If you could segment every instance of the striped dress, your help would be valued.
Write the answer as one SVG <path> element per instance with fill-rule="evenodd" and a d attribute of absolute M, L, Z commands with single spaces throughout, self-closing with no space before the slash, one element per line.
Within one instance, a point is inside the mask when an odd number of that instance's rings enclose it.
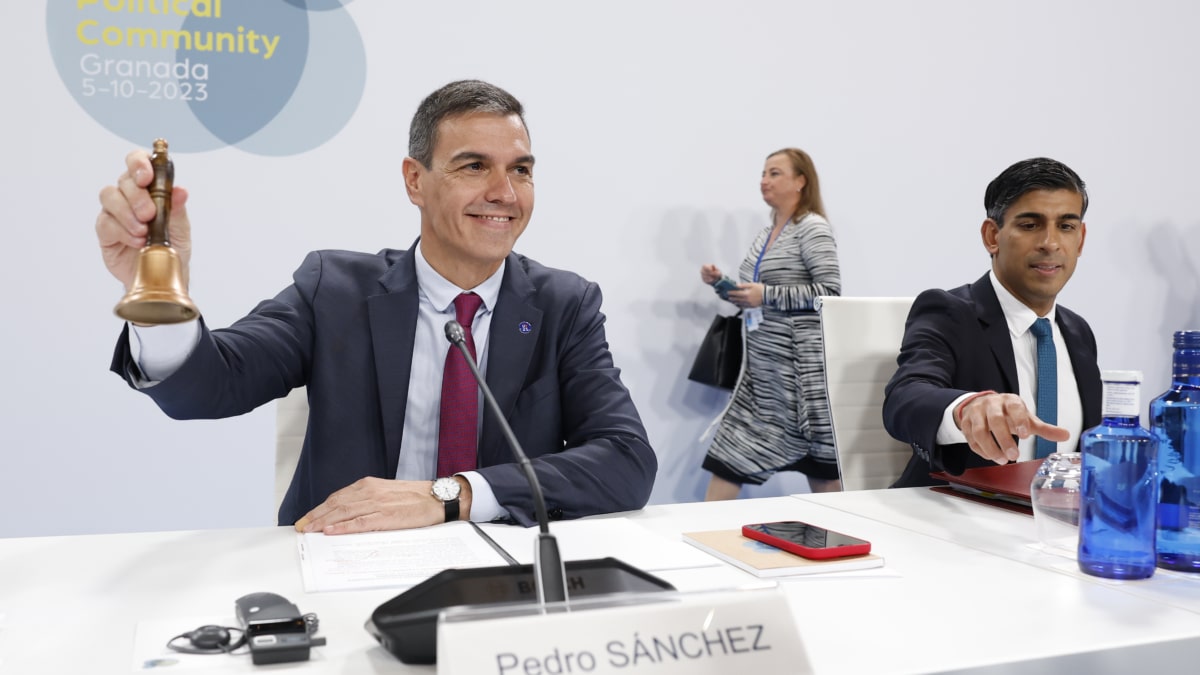
<path fill-rule="evenodd" d="M 838 473 L 826 392 L 819 317 L 813 309 L 815 297 L 841 294 L 841 284 L 836 245 L 830 225 L 822 216 L 810 213 L 797 222 L 789 222 L 764 256 L 759 269 L 759 281 L 764 284 L 763 321 L 755 332 L 744 332 L 746 349 L 741 376 L 702 466 L 724 479 L 741 484 L 763 484 L 774 472 L 796 470 L 818 479 L 837 479 Z M 753 282 L 755 264 L 772 230 L 768 226 L 757 235 L 739 270 L 740 282 Z"/>

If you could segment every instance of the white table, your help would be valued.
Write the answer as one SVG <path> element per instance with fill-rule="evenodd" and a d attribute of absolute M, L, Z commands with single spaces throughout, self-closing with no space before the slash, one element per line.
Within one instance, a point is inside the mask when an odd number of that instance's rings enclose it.
<path fill-rule="evenodd" d="M 1106 583 L 1058 569 L 1031 548 L 1032 520 L 919 489 L 656 506 L 626 516 L 667 537 L 687 531 L 732 528 L 752 521 L 805 519 L 870 540 L 887 562 L 884 574 L 812 576 L 784 581 L 783 585 L 813 668 L 819 674 L 966 672 L 993 673 L 1128 672 L 1200 662 L 1200 594 L 1190 582 L 1182 592 L 1162 574 L 1144 582 Z M 433 667 L 405 666 L 379 647 L 361 626 L 374 608 L 399 593 L 397 589 L 306 594 L 301 582 L 293 532 L 288 528 L 253 529 L 32 538 L 0 540 L 0 673 L 126 673 L 133 669 L 133 641 L 138 622 L 231 614 L 234 599 L 249 592 L 270 591 L 288 597 L 305 612 L 318 612 L 327 646 L 314 649 L 313 661 L 260 668 L 251 665 L 248 657 L 212 656 L 212 672 L 303 671 L 317 673 L 435 672 Z"/>
<path fill-rule="evenodd" d="M 937 493 L 926 489 L 849 492 L 825 495 L 794 495 L 798 498 L 895 527 L 1110 587 L 1125 592 L 1200 614 L 1200 575 L 1158 569 L 1149 581 L 1115 581 L 1087 575 L 1081 572 L 1073 555 L 1044 548 L 1037 542 L 1034 520 L 1031 516 Z"/>

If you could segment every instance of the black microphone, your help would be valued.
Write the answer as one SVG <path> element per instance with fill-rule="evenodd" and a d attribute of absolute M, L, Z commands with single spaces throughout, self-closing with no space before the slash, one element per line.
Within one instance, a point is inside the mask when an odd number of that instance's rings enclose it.
<path fill-rule="evenodd" d="M 465 346 L 463 329 L 455 320 L 445 326 L 446 338 L 461 351 L 530 485 L 540 530 L 535 550 L 534 565 L 514 565 L 445 569 L 378 606 L 363 627 L 388 651 L 406 664 L 436 664 L 437 626 L 443 611 L 453 607 L 504 607 L 503 612 L 521 615 L 536 597 L 536 609 L 547 612 L 546 603 L 561 602 L 566 609 L 567 587 L 574 598 L 610 597 L 615 602 L 626 602 L 629 595 L 675 591 L 671 584 L 612 557 L 564 562 L 560 556 L 556 540 L 549 532 L 545 502 L 540 485 L 532 466 Z M 597 604 L 581 602 L 568 609 L 587 608 Z"/>
<path fill-rule="evenodd" d="M 539 532 L 534 553 L 534 572 L 539 604 L 544 605 L 548 602 L 563 602 L 567 600 L 566 576 L 564 566 L 555 537 L 549 530 L 549 522 L 542 490 L 532 465 L 494 398 L 465 342 L 463 327 L 455 320 L 449 320 L 444 329 L 447 340 L 461 352 L 476 382 L 515 456 L 530 486 L 534 500 L 536 516 L 539 526 Z"/>

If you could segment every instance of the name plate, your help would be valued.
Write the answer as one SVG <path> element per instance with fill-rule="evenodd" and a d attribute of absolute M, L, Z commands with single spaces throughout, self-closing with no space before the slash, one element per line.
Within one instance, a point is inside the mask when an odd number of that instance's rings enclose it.
<path fill-rule="evenodd" d="M 811 668 L 783 592 L 776 588 L 715 593 L 630 595 L 620 599 L 592 598 L 570 602 L 570 611 L 552 605 L 543 610 L 533 606 L 504 610 L 496 608 L 446 610 L 438 621 L 438 675 L 579 675 L 652 673 L 656 675 L 690 675 L 768 672 L 811 673 Z"/>

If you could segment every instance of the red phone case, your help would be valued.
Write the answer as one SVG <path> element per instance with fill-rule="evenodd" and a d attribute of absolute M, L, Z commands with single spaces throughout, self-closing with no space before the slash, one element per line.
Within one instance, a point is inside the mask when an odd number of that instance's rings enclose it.
<path fill-rule="evenodd" d="M 856 556 L 868 554 L 871 549 L 870 543 L 863 540 L 861 544 L 848 545 L 818 549 L 806 547 L 791 541 L 758 531 L 749 526 L 743 526 L 742 531 L 743 536 L 755 540 L 808 559 L 821 560 Z M 842 534 L 830 530 L 829 534 Z"/>

